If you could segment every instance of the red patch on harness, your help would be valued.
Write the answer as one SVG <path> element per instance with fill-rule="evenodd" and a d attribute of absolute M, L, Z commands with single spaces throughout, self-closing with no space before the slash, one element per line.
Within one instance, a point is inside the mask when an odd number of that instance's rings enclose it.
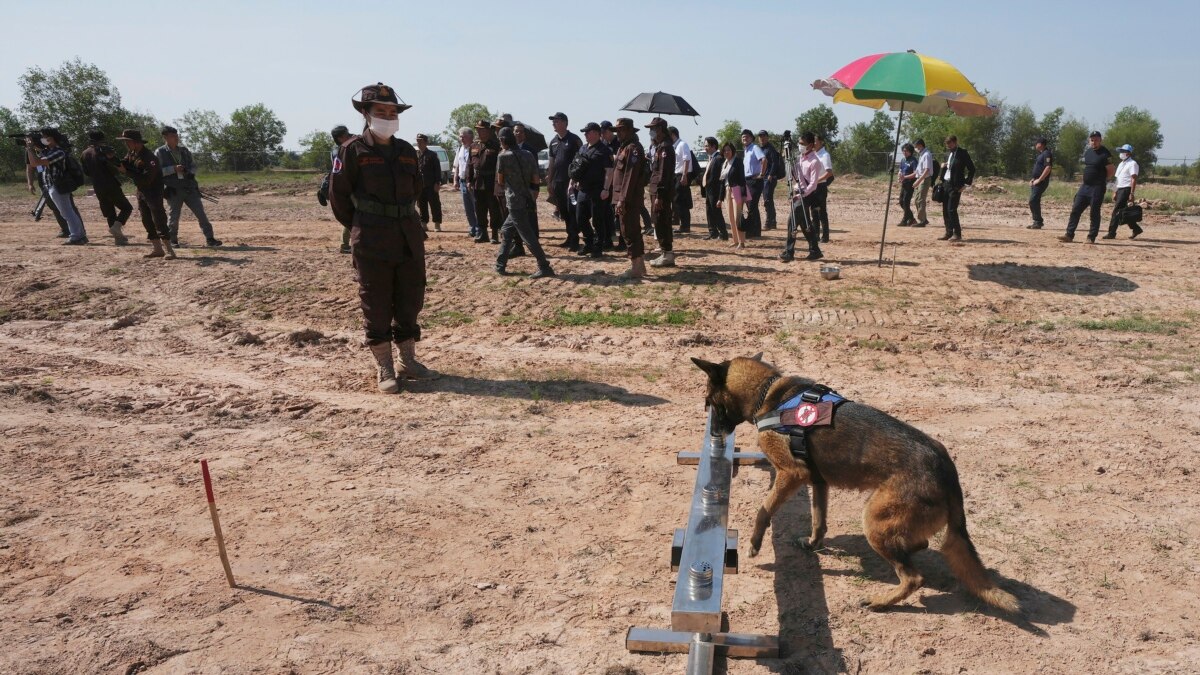
<path fill-rule="evenodd" d="M 796 408 L 783 411 L 780 421 L 782 425 L 789 426 L 808 427 L 822 425 L 829 425 L 832 419 L 833 404 L 828 402 L 812 403 L 805 402 Z"/>
<path fill-rule="evenodd" d="M 370 155 L 362 155 L 358 157 L 358 165 L 361 166 L 381 164 L 385 164 L 385 160 L 381 157 Z"/>

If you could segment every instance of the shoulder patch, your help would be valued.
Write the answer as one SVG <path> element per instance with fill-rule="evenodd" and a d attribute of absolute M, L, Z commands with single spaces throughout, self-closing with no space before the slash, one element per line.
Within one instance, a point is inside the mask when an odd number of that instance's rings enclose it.
<path fill-rule="evenodd" d="M 343 163 L 340 156 L 334 159 L 332 167 L 332 174 L 340 174 L 343 169 Z"/>

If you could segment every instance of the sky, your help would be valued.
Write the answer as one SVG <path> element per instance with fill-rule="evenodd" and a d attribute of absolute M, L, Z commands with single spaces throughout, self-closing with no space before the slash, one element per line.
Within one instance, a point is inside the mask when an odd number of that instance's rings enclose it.
<path fill-rule="evenodd" d="M 550 132 L 549 115 L 562 110 L 577 130 L 587 122 L 629 116 L 644 124 L 650 115 L 622 113 L 619 108 L 641 91 L 661 91 L 682 95 L 702 114 L 696 121 L 672 117 L 686 141 L 713 133 L 727 119 L 774 131 L 792 128 L 798 114 L 829 99 L 809 86 L 863 55 L 911 49 L 951 62 L 980 87 L 1041 114 L 1058 107 L 1100 129 L 1126 104 L 1146 108 L 1161 121 L 1165 142 L 1159 157 L 1194 161 L 1200 154 L 1200 51 L 1194 42 L 1200 3 L 1193 0 L 939 2 L 935 0 L 876 2 L 606 1 L 595 5 L 565 2 L 380 2 L 360 3 L 289 1 L 173 3 L 58 0 L 50 13 L 44 4 L 0 0 L 8 29 L 0 43 L 0 107 L 19 108 L 18 77 L 31 67 L 53 68 L 75 55 L 106 70 L 128 108 L 149 112 L 168 123 L 192 109 L 211 109 L 226 117 L 237 107 L 262 102 L 287 124 L 286 148 L 297 148 L 299 138 L 312 131 L 362 124 L 349 99 L 364 85 L 383 80 L 413 107 L 401 116 L 401 137 L 445 129 L 451 109 L 474 101 Z M 843 129 L 872 115 L 865 107 L 834 105 Z M 52 34 L 21 27 L 42 27 L 54 20 Z"/>

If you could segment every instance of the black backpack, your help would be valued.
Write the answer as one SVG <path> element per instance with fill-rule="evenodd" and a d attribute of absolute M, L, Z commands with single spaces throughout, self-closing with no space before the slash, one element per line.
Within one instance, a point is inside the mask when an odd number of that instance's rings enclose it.
<path fill-rule="evenodd" d="M 64 171 L 58 178 L 54 186 L 57 191 L 61 193 L 69 193 L 81 187 L 84 183 L 85 178 L 82 167 L 78 159 L 68 151 L 64 161 Z"/>
<path fill-rule="evenodd" d="M 589 158 L 581 151 L 576 153 L 569 166 L 567 172 L 570 179 L 577 181 L 582 180 L 586 175 L 589 162 Z"/>
<path fill-rule="evenodd" d="M 771 170 L 770 177 L 775 180 L 780 180 L 786 176 L 786 169 L 783 159 L 777 150 L 773 146 L 768 150 L 771 163 Z"/>

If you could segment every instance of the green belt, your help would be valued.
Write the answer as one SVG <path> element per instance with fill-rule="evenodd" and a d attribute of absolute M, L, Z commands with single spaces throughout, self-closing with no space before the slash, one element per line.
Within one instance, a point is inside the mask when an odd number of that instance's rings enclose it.
<path fill-rule="evenodd" d="M 373 215 L 396 219 L 409 216 L 416 217 L 416 209 L 412 201 L 397 204 L 386 204 L 368 197 L 361 197 L 357 195 L 351 195 L 351 200 L 357 211 Z"/>

